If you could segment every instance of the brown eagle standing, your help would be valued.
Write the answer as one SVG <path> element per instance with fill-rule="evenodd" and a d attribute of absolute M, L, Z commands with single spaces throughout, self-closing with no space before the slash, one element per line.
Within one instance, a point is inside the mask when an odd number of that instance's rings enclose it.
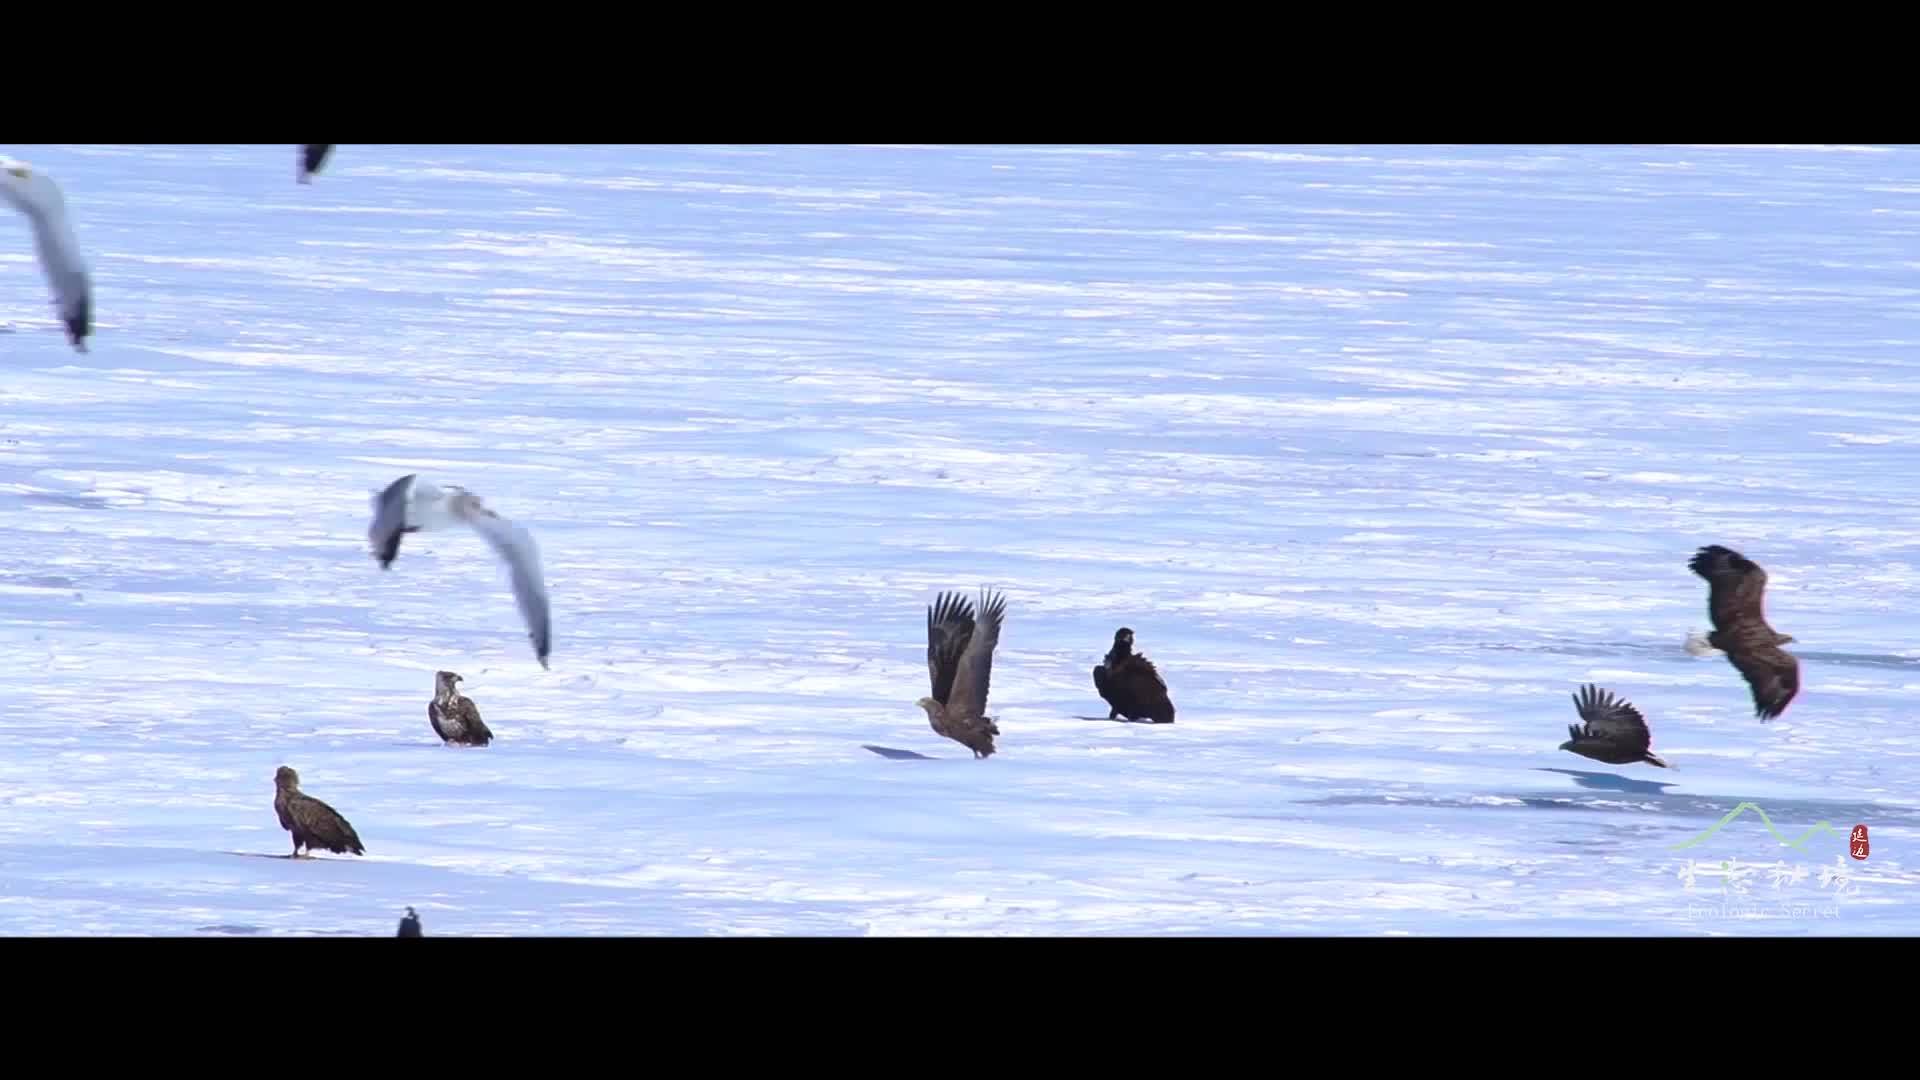
<path fill-rule="evenodd" d="M 283 765 L 277 769 L 275 776 L 276 792 L 274 806 L 280 825 L 291 833 L 294 846 L 292 858 L 300 858 L 300 848 L 307 847 L 309 859 L 313 850 L 324 849 L 335 853 L 364 855 L 364 849 L 353 827 L 329 805 L 299 791 L 299 776 L 294 769 Z"/>
<path fill-rule="evenodd" d="M 397 937 L 403 938 L 423 936 L 421 924 L 415 910 L 408 905 L 405 915 L 399 924 Z"/>
<path fill-rule="evenodd" d="M 1724 653 L 1750 686 L 1757 716 L 1764 722 L 1783 713 L 1800 687 L 1798 660 L 1779 646 L 1795 641 L 1792 636 L 1779 634 L 1769 625 L 1763 613 L 1763 599 L 1768 576 L 1760 566 L 1736 552 L 1718 544 L 1700 548 L 1687 565 L 1710 584 L 1709 613 L 1714 629 L 1706 638 L 1708 644 Z"/>
<path fill-rule="evenodd" d="M 1129 721 L 1147 718 L 1156 723 L 1174 723 L 1175 709 L 1169 698 L 1167 687 L 1154 665 L 1145 656 L 1132 651 L 1134 632 L 1129 628 L 1123 627 L 1115 632 L 1113 643 L 1102 664 L 1092 668 L 1093 681 L 1099 694 L 1110 706 L 1109 720 L 1123 715 Z"/>
<path fill-rule="evenodd" d="M 916 702 L 926 711 L 932 731 L 967 746 L 978 760 L 995 752 L 994 739 L 1000 732 L 995 721 L 985 715 L 993 651 L 997 644 L 1005 612 L 1004 595 L 983 593 L 980 619 L 977 623 L 971 605 L 958 594 L 942 593 L 928 610 L 928 662 L 933 694 Z"/>
<path fill-rule="evenodd" d="M 1569 725 L 1570 739 L 1558 748 L 1604 763 L 1622 765 L 1643 762 L 1664 768 L 1671 766 L 1650 752 L 1650 732 L 1642 716 L 1635 707 L 1605 690 L 1589 684 L 1573 697 L 1582 725 Z"/>
<path fill-rule="evenodd" d="M 482 720 L 477 707 L 471 699 L 457 692 L 455 684 L 464 679 L 459 674 L 444 670 L 436 672 L 436 694 L 427 707 L 431 727 L 443 739 L 443 743 L 485 747 L 494 737 Z"/>

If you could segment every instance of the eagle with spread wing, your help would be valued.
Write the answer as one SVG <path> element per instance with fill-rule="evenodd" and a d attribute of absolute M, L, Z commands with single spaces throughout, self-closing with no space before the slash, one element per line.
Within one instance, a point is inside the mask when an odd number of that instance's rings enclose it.
<path fill-rule="evenodd" d="M 1690 569 L 1710 584 L 1709 615 L 1714 628 L 1705 640 L 1714 648 L 1722 651 L 1750 686 L 1756 714 L 1763 722 L 1783 714 L 1800 687 L 1799 660 L 1780 647 L 1795 640 L 1791 635 L 1778 634 L 1768 623 L 1762 610 L 1768 576 L 1762 567 L 1735 551 L 1717 544 L 1700 548 L 1688 563 Z"/>
<path fill-rule="evenodd" d="M 1605 690 L 1588 683 L 1572 696 L 1582 724 L 1568 726 L 1570 739 L 1558 748 L 1604 763 L 1622 765 L 1643 762 L 1664 768 L 1671 766 L 1650 752 L 1651 735 L 1644 718 L 1634 706 Z"/>
<path fill-rule="evenodd" d="M 1169 698 L 1166 684 L 1155 667 L 1144 655 L 1133 652 L 1134 633 L 1130 628 L 1122 627 L 1116 631 L 1111 648 L 1101 664 L 1091 670 L 1097 692 L 1110 706 L 1109 720 L 1123 716 L 1130 721 L 1146 718 L 1155 723 L 1174 723 L 1175 709 Z"/>
<path fill-rule="evenodd" d="M 1006 603 L 1002 594 L 983 594 L 978 620 L 971 604 L 956 593 L 942 593 L 928 610 L 928 662 L 933 694 L 916 702 L 926 711 L 932 731 L 967 746 L 980 759 L 995 753 L 994 737 L 1001 734 L 994 719 L 985 715 L 993 653 L 999 637 Z"/>

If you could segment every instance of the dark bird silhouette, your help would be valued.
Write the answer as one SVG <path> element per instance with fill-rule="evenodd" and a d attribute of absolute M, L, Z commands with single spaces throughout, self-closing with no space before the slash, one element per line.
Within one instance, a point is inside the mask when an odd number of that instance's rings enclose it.
<path fill-rule="evenodd" d="M 1558 748 L 1607 764 L 1623 765 L 1643 762 L 1667 769 L 1668 764 L 1650 752 L 1650 732 L 1642 716 L 1633 705 L 1590 683 L 1572 697 L 1583 724 L 1569 726 L 1570 739 Z"/>
<path fill-rule="evenodd" d="M 275 776 L 276 792 L 274 806 L 280 825 L 291 833 L 294 846 L 292 858 L 298 858 L 302 847 L 308 848 L 308 858 L 314 850 L 324 849 L 336 853 L 364 854 L 364 848 L 353 827 L 329 805 L 300 791 L 298 775 L 294 769 L 283 765 L 277 769 Z"/>
<path fill-rule="evenodd" d="M 423 936 L 421 925 L 417 915 L 412 907 L 408 905 L 405 915 L 399 924 L 397 936 L 402 938 Z"/>
<path fill-rule="evenodd" d="M 1092 669 L 1093 680 L 1098 693 L 1110 706 L 1109 720 L 1122 716 L 1131 721 L 1146 718 L 1155 723 L 1174 723 L 1175 709 L 1169 698 L 1166 684 L 1153 664 L 1143 655 L 1132 652 L 1134 632 L 1123 626 L 1115 634 L 1112 646 L 1101 664 Z"/>
<path fill-rule="evenodd" d="M 458 673 L 443 670 L 436 673 L 436 694 L 427 707 L 427 713 L 433 730 L 443 739 L 443 743 L 473 746 L 486 746 L 493 738 L 493 734 L 483 721 L 475 703 L 469 698 L 457 692 L 455 684 L 464 679 Z"/>
<path fill-rule="evenodd" d="M 320 170 L 333 148 L 333 144 L 302 144 L 300 166 L 298 181 L 303 184 L 310 184 L 312 176 Z"/>
<path fill-rule="evenodd" d="M 995 753 L 994 737 L 1001 734 L 994 719 L 985 715 L 993 654 L 1006 612 L 1003 594 L 983 594 L 979 622 L 967 601 L 954 594 L 942 594 L 928 612 L 928 662 L 934 696 L 920 698 L 917 703 L 926 711 L 932 731 L 967 746 L 978 760 Z"/>
<path fill-rule="evenodd" d="M 933 699 L 943 705 L 948 700 L 959 662 L 975 629 L 975 614 L 972 604 L 964 596 L 953 592 L 942 592 L 928 609 L 927 624 L 927 659 Z"/>
<path fill-rule="evenodd" d="M 1778 634 L 1768 623 L 1762 610 L 1768 576 L 1762 567 L 1734 551 L 1716 544 L 1700 548 L 1687 565 L 1710 584 L 1709 613 L 1714 629 L 1705 639 L 1713 648 L 1721 650 L 1750 686 L 1757 716 L 1764 722 L 1783 713 L 1800 688 L 1799 660 L 1779 646 L 1795 641 L 1791 635 Z"/>

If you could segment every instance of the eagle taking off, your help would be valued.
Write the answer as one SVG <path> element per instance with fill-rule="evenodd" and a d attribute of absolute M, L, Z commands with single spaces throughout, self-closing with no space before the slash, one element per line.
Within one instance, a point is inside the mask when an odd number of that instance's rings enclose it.
<path fill-rule="evenodd" d="M 1605 690 L 1589 684 L 1572 697 L 1583 724 L 1569 726 L 1570 739 L 1558 748 L 1601 762 L 1618 765 L 1646 763 L 1665 768 L 1669 765 L 1650 752 L 1650 732 L 1642 716 L 1634 706 Z"/>
<path fill-rule="evenodd" d="M 274 807 L 281 826 L 291 833 L 294 846 L 292 858 L 299 858 L 301 847 L 307 847 L 310 859 L 312 851 L 322 849 L 336 853 L 364 855 L 364 848 L 353 827 L 329 805 L 300 791 L 298 773 L 293 769 L 283 765 L 276 770 Z"/>
<path fill-rule="evenodd" d="M 1175 709 L 1169 698 L 1166 684 L 1153 665 L 1145 656 L 1132 651 L 1134 631 L 1123 626 L 1115 633 L 1112 647 L 1101 664 L 1091 670 L 1097 692 L 1110 706 L 1109 720 L 1122 716 L 1131 721 L 1146 718 L 1155 723 L 1174 723 Z"/>
<path fill-rule="evenodd" d="M 443 670 L 436 673 L 436 694 L 427 707 L 427 712 L 432 728 L 442 739 L 444 744 L 455 744 L 472 746 L 485 746 L 493 739 L 493 734 L 483 721 L 475 703 L 469 698 L 458 693 L 455 684 L 464 679 L 458 673 Z"/>
<path fill-rule="evenodd" d="M 1690 569 L 1710 584 L 1709 613 L 1714 629 L 1705 640 L 1711 647 L 1722 651 L 1750 686 L 1756 714 L 1763 722 L 1782 714 L 1799 691 L 1799 660 L 1779 647 L 1795 639 L 1772 630 L 1763 613 L 1763 599 L 1768 577 L 1763 568 L 1735 551 L 1716 544 L 1700 548 L 1688 563 Z"/>
<path fill-rule="evenodd" d="M 981 617 L 976 623 L 974 610 L 965 598 L 955 593 L 942 593 L 928 610 L 928 662 L 933 694 L 916 702 L 926 711 L 932 731 L 969 747 L 977 760 L 995 753 L 994 737 L 1000 734 L 996 721 L 985 715 L 993 654 L 1000 633 L 1006 604 L 1003 594 L 982 594 Z"/>

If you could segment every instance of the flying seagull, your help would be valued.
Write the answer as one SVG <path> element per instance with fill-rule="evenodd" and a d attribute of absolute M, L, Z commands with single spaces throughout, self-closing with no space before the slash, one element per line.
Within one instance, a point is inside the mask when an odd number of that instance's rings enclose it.
<path fill-rule="evenodd" d="M 443 740 L 443 744 L 456 744 L 485 747 L 493 738 L 491 731 L 484 723 L 474 702 L 457 691 L 455 684 L 464 679 L 458 673 L 443 670 L 436 673 L 436 694 L 427 709 L 431 727 Z"/>
<path fill-rule="evenodd" d="M 310 184 L 312 176 L 319 171 L 333 148 L 333 144 L 301 144 L 301 154 L 297 179 L 300 184 Z"/>
<path fill-rule="evenodd" d="M 0 155 L 0 196 L 27 217 L 33 229 L 39 262 L 53 292 L 55 303 L 74 350 L 87 353 L 85 339 L 92 331 L 91 315 L 92 299 L 90 276 L 69 218 L 62 193 L 52 179 L 23 161 Z"/>
<path fill-rule="evenodd" d="M 1750 686 L 1756 714 L 1763 722 L 1782 714 L 1799 691 L 1799 660 L 1779 647 L 1795 640 L 1792 636 L 1779 634 L 1769 625 L 1763 613 L 1764 590 L 1769 576 L 1760 566 L 1736 552 L 1718 544 L 1700 548 L 1689 562 L 1688 567 L 1710 584 L 1709 613 L 1714 629 L 1705 639 L 1708 645 L 1723 652 Z"/>
<path fill-rule="evenodd" d="M 444 491 L 411 473 L 395 481 L 373 498 L 374 516 L 368 534 L 374 556 L 388 570 L 397 557 L 404 533 L 433 531 L 464 523 L 479 533 L 509 567 L 514 596 L 542 668 L 548 668 L 551 640 L 549 603 L 537 547 L 530 533 L 485 507 L 478 496 L 451 484 Z"/>
<path fill-rule="evenodd" d="M 996 721 L 985 715 L 993 654 L 1005 614 L 1004 595 L 983 594 L 978 623 L 966 599 L 950 593 L 941 595 L 928 610 L 928 658 L 933 694 L 916 701 L 926 712 L 933 732 L 967 746 L 978 760 L 995 752 L 994 737 L 1000 734 Z"/>
<path fill-rule="evenodd" d="M 293 769 L 283 765 L 276 770 L 274 807 L 281 826 L 291 833 L 294 847 L 292 858 L 300 858 L 300 848 L 307 847 L 310 859 L 312 851 L 322 849 L 338 853 L 364 854 L 364 848 L 353 827 L 329 805 L 300 791 L 298 773 Z"/>
<path fill-rule="evenodd" d="M 421 925 L 417 915 L 412 907 L 408 906 L 406 910 L 406 914 L 400 922 L 398 928 L 397 937 L 403 938 L 423 936 Z"/>
<path fill-rule="evenodd" d="M 1110 706 L 1109 720 L 1122 716 L 1130 721 L 1146 718 L 1155 723 L 1174 723 L 1175 709 L 1169 698 L 1166 684 L 1155 667 L 1145 656 L 1132 651 L 1134 633 L 1130 628 L 1122 627 L 1116 631 L 1112 646 L 1101 664 L 1091 670 L 1096 691 Z"/>
<path fill-rule="evenodd" d="M 1578 755 L 1609 764 L 1623 765 L 1643 762 L 1667 769 L 1668 764 L 1650 752 L 1650 732 L 1642 716 L 1634 706 L 1609 692 L 1589 684 L 1572 697 L 1583 724 L 1568 726 L 1570 739 L 1558 747 Z"/>

